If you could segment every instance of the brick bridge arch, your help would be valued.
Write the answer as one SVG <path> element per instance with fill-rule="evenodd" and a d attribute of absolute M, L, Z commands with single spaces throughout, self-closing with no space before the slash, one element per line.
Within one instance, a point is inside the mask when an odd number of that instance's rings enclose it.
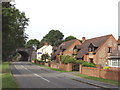
<path fill-rule="evenodd" d="M 32 48 L 18 48 L 16 49 L 16 53 L 22 54 L 21 55 L 21 57 L 19 61 L 31 61 L 32 56 L 34 49 Z"/>

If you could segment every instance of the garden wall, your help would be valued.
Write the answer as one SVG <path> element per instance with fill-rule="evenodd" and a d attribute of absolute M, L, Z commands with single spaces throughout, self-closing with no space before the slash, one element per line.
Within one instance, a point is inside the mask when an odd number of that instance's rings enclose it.
<path fill-rule="evenodd" d="M 118 70 L 108 70 L 110 69 L 107 70 L 103 69 L 100 67 L 95 68 L 89 67 L 83 67 L 80 63 L 80 67 L 79 70 L 80 74 L 88 75 L 89 76 L 100 77 L 101 78 L 113 80 L 120 81 L 119 74 L 120 76 L 120 71 Z"/>
<path fill-rule="evenodd" d="M 66 64 L 58 63 L 52 62 L 54 63 L 51 63 L 50 67 L 53 68 L 59 69 L 65 71 L 72 71 L 72 64 Z"/>
<path fill-rule="evenodd" d="M 59 67 L 60 70 L 67 71 L 72 71 L 72 64 L 68 63 L 70 64 L 63 64 L 61 63 Z"/>

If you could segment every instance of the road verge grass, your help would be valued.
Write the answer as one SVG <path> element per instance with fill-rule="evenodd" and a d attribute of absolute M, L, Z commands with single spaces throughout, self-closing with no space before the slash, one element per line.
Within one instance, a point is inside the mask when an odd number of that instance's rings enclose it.
<path fill-rule="evenodd" d="M 2 65 L 2 75 L 0 75 L 0 79 L 2 76 L 2 88 L 18 88 L 17 84 L 15 83 L 17 82 L 15 82 L 10 70 L 10 65 L 9 67 L 10 62 L 3 62 Z"/>
<path fill-rule="evenodd" d="M 73 75 L 81 77 L 86 79 L 93 80 L 106 83 L 119 86 L 120 84 L 120 82 L 114 80 L 110 80 L 101 78 L 90 76 L 85 75 L 81 74 L 73 74 Z"/>

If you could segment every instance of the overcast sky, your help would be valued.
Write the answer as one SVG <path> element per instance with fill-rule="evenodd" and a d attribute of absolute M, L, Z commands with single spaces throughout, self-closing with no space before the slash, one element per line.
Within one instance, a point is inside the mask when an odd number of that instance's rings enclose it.
<path fill-rule="evenodd" d="M 27 27 L 26 32 L 29 36 L 29 39 L 36 39 L 41 40 L 50 30 L 54 29 L 56 30 L 60 30 L 65 36 L 66 37 L 70 35 L 72 35 L 80 39 L 84 36 L 88 39 L 90 38 L 97 37 L 109 34 L 113 34 L 113 35 L 117 40 L 118 34 L 118 1 L 120 1 L 120 0 L 15 0 L 16 7 L 21 11 L 24 11 L 27 17 L 30 18 L 29 26 Z"/>

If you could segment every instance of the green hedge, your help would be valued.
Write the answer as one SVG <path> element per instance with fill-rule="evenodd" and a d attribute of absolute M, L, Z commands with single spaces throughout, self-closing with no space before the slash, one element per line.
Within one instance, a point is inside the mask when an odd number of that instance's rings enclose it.
<path fill-rule="evenodd" d="M 64 56 L 62 56 L 60 57 L 62 62 L 62 63 L 66 64 L 71 63 L 76 63 L 76 59 L 68 55 Z"/>
<path fill-rule="evenodd" d="M 82 64 L 83 66 L 88 67 L 95 67 L 97 66 L 93 63 L 88 62 L 84 61 Z"/>
<path fill-rule="evenodd" d="M 88 62 L 81 60 L 76 60 L 75 58 L 68 55 L 64 56 L 62 56 L 64 55 L 60 56 L 61 62 L 62 60 L 62 63 L 66 64 L 70 63 L 77 64 L 81 64 L 86 67 L 95 67 L 97 66 L 93 63 Z"/>

